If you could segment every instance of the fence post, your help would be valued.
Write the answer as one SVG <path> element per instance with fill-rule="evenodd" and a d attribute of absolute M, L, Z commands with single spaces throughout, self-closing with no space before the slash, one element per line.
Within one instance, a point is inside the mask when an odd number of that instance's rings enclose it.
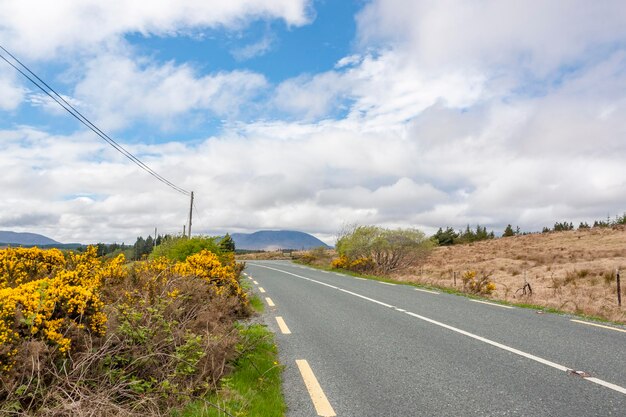
<path fill-rule="evenodd" d="M 622 307 L 621 306 L 621 296 L 620 277 L 620 272 L 618 268 L 616 271 L 616 276 L 617 292 L 618 306 Z"/>
<path fill-rule="evenodd" d="M 456 271 L 453 271 L 453 275 L 454 285 L 456 288 Z"/>

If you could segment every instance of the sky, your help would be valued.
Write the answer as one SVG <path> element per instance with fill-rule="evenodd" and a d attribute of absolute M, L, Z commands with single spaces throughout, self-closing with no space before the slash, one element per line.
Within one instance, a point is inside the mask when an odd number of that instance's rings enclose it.
<path fill-rule="evenodd" d="M 308 231 L 330 244 L 344 225 L 355 224 L 418 228 L 429 234 L 446 225 L 457 229 L 480 224 L 500 235 L 508 223 L 533 232 L 560 221 L 589 222 L 626 212 L 626 4 L 621 0 L 506 0 L 457 1 L 453 0 L 163 0 L 60 0 L 53 2 L 29 0 L 0 0 L 0 43 L 105 132 L 170 182 L 195 194 L 193 233 L 212 235 L 270 229 Z M 0 62 L 0 230 L 40 233 L 62 242 L 134 242 L 137 236 L 158 233 L 181 233 L 189 212 L 189 198 L 155 180 L 57 106 L 5 62 Z"/>

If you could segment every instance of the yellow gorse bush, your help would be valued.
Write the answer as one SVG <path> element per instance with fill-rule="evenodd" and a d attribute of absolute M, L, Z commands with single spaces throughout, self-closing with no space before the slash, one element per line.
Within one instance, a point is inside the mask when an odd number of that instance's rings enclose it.
<path fill-rule="evenodd" d="M 151 278 L 143 283 L 144 288 L 149 290 L 161 287 L 164 282 L 169 281 L 174 275 L 181 278 L 190 277 L 199 277 L 208 283 L 211 293 L 215 295 L 229 295 L 238 297 L 245 302 L 247 295 L 240 285 L 236 274 L 234 257 L 225 258 L 226 262 L 221 261 L 217 255 L 207 250 L 202 251 L 190 256 L 183 262 L 178 262 L 162 257 L 136 264 L 135 273 L 147 275 Z M 170 288 L 167 295 L 171 297 L 178 294 L 175 288 Z"/>
<path fill-rule="evenodd" d="M 48 276 L 58 269 L 66 267 L 66 261 L 61 251 L 57 249 L 43 250 L 36 248 L 8 248 L 0 251 L 0 288 L 16 286 L 26 282 L 36 280 Z"/>
<path fill-rule="evenodd" d="M 171 299 L 181 296 L 181 285 L 185 278 L 198 277 L 207 283 L 207 301 L 213 296 L 237 297 L 244 307 L 247 303 L 247 295 L 239 284 L 233 256 L 221 259 L 210 251 L 204 250 L 187 258 L 185 262 L 178 262 L 162 258 L 136 263 L 132 269 L 127 268 L 123 254 L 106 262 L 98 258 L 96 248 L 91 246 L 83 253 L 69 253 L 65 256 L 57 249 L 20 248 L 0 250 L 0 370 L 5 371 L 11 369 L 22 342 L 29 340 L 40 340 L 56 348 L 63 356 L 72 349 L 72 334 L 76 335 L 76 331 L 102 336 L 106 331 L 107 317 L 104 312 L 106 293 L 110 302 L 123 295 L 125 304 L 131 305 L 140 293 L 148 296 L 143 302 L 152 303 L 164 296 Z M 121 293 L 115 288 L 126 288 Z"/>
<path fill-rule="evenodd" d="M 495 291 L 496 287 L 495 283 L 489 280 L 489 276 L 483 276 L 479 277 L 476 271 L 472 270 L 467 270 L 462 275 L 462 279 L 464 286 L 464 288 L 468 289 L 471 293 L 490 295 Z"/>
<path fill-rule="evenodd" d="M 352 271 L 362 272 L 370 270 L 374 267 L 374 263 L 372 259 L 368 257 L 362 257 L 352 260 L 345 255 L 341 255 L 340 257 L 333 259 L 331 263 L 331 267 L 337 269 L 354 270 Z"/>
<path fill-rule="evenodd" d="M 234 267 L 234 257 L 231 263 L 223 265 L 215 254 L 205 250 L 188 257 L 185 262 L 176 264 L 174 271 L 182 276 L 196 276 L 203 279 L 213 286 L 217 295 L 227 294 L 236 296 L 245 299 L 246 294 L 238 282 Z"/>
<path fill-rule="evenodd" d="M 71 349 L 71 340 L 67 335 L 71 327 L 98 335 L 105 334 L 107 318 L 103 311 L 104 304 L 100 296 L 100 291 L 104 277 L 120 277 L 125 272 L 121 266 L 124 261 L 123 255 L 108 263 L 104 263 L 96 257 L 96 248 L 90 247 L 84 254 L 69 254 L 67 261 L 62 253 L 56 249 L 42 250 L 37 248 L 21 249 L 6 249 L 0 251 L 0 362 L 0 368 L 5 371 L 10 369 L 21 341 L 27 339 L 39 339 L 57 347 L 63 355 Z"/>

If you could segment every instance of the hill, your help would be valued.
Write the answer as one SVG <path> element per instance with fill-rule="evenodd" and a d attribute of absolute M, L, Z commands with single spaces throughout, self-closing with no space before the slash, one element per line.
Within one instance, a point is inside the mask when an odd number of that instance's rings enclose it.
<path fill-rule="evenodd" d="M 487 274 L 496 285 L 496 290 L 491 296 L 496 299 L 540 305 L 557 309 L 603 317 L 611 320 L 626 321 L 626 310 L 617 308 L 616 293 L 616 269 L 621 269 L 623 303 L 626 303 L 626 229 L 623 225 L 610 228 L 595 228 L 584 230 L 545 233 L 502 238 L 461 245 L 437 247 L 421 265 L 398 275 L 399 279 L 454 288 L 453 272 L 457 277 L 456 288 L 462 288 L 461 274 L 466 271 L 475 269 L 480 275 Z M 531 286 L 534 293 L 524 295 L 520 290 L 527 281 Z"/>
<path fill-rule="evenodd" d="M 8 231 L 0 231 L 0 244 L 22 245 L 25 246 L 46 246 L 61 245 L 60 243 L 52 239 L 42 235 L 33 233 L 23 233 Z"/>
<path fill-rule="evenodd" d="M 297 249 L 295 250 L 310 249 L 320 247 L 329 247 L 324 242 L 309 234 L 297 231 L 259 231 L 251 234 L 237 233 L 231 234 L 237 249 L 248 250 L 262 250 Z"/>

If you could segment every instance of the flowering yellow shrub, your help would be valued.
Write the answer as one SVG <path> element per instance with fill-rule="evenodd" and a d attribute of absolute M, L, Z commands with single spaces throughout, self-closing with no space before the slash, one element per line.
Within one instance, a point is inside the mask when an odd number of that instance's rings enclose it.
<path fill-rule="evenodd" d="M 363 257 L 351 260 L 345 255 L 341 255 L 339 258 L 335 258 L 331 263 L 331 267 L 337 269 L 343 269 L 357 271 L 362 272 L 370 270 L 374 268 L 374 263 L 372 259 L 368 257 Z"/>
<path fill-rule="evenodd" d="M 203 251 L 178 262 L 164 258 L 126 265 L 123 255 L 108 261 L 98 258 L 94 247 L 83 253 L 65 253 L 35 249 L 5 252 L 0 250 L 0 327 L 0 399 L 0 413 L 66 415 L 70 403 L 72 413 L 89 414 L 96 403 L 98 413 L 109 415 L 127 414 L 160 415 L 169 413 L 170 408 L 193 395 L 204 396 L 224 374 L 226 364 L 236 356 L 239 339 L 233 321 L 251 314 L 246 296 L 239 284 L 239 274 L 243 266 L 234 262 L 233 256 Z"/>
<path fill-rule="evenodd" d="M 487 276 L 479 278 L 477 272 L 472 270 L 468 270 L 470 271 L 465 271 L 462 275 L 462 280 L 465 288 L 474 293 L 479 294 L 484 294 L 488 295 L 493 293 L 495 291 L 496 287 L 495 283 L 491 282 Z"/>
<path fill-rule="evenodd" d="M 215 253 L 204 250 L 188 257 L 184 263 L 179 263 L 176 265 L 175 272 L 181 275 L 186 276 L 192 275 L 202 278 L 215 287 L 219 294 L 226 290 L 232 295 L 245 295 L 239 284 L 232 264 L 222 265 Z"/>
<path fill-rule="evenodd" d="M 207 250 L 202 251 L 190 256 L 183 262 L 178 262 L 162 257 L 135 264 L 134 270 L 135 274 L 147 277 L 138 281 L 153 297 L 163 295 L 175 298 L 179 292 L 176 288 L 172 287 L 172 278 L 176 276 L 181 278 L 190 277 L 199 277 L 208 283 L 210 291 L 216 295 L 226 295 L 235 296 L 245 303 L 247 299 L 247 295 L 240 285 L 237 276 L 234 257 L 223 257 L 222 262 L 216 254 Z M 163 287 L 168 282 L 166 294 L 160 294 L 158 289 Z"/>
<path fill-rule="evenodd" d="M 104 265 L 97 257 L 95 248 L 90 247 L 84 254 L 70 254 L 67 262 L 60 251 L 55 249 L 43 250 L 37 248 L 25 249 L 7 249 L 0 251 L 0 257 L 3 261 L 3 269 L 0 269 L 0 282 L 6 284 L 0 290 L 0 369 L 9 370 L 14 356 L 21 341 L 29 338 L 43 340 L 57 347 L 62 354 L 67 353 L 71 348 L 71 339 L 65 335 L 72 326 L 99 335 L 105 334 L 107 318 L 103 311 L 104 304 L 101 299 L 100 292 L 103 280 L 110 277 L 117 278 L 125 272 L 121 266 L 124 261 L 123 255 Z"/>
<path fill-rule="evenodd" d="M 344 255 L 340 256 L 340 257 L 336 258 L 331 261 L 331 267 L 335 269 L 348 269 L 350 262 L 348 258 Z"/>
<path fill-rule="evenodd" d="M 25 282 L 36 280 L 51 275 L 55 270 L 65 267 L 66 262 L 62 252 L 57 249 L 43 250 L 36 248 L 8 248 L 0 251 L 0 288 L 17 286 Z"/>

